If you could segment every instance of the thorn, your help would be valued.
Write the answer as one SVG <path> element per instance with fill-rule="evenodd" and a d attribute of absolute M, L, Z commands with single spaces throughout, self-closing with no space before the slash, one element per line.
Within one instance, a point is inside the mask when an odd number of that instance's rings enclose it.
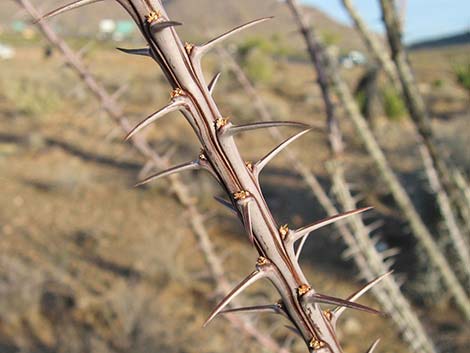
<path fill-rule="evenodd" d="M 360 297 L 377 284 L 394 271 L 389 271 L 366 284 L 366 285 L 356 292 L 349 296 L 346 300 L 350 302 L 354 302 L 358 300 Z M 332 310 L 333 320 L 333 324 L 337 323 L 336 322 L 346 309 L 346 307 L 342 306 L 337 306 L 336 308 Z"/>
<path fill-rule="evenodd" d="M 199 161 L 191 161 L 176 166 L 155 174 L 148 177 L 136 184 L 135 183 L 135 187 L 137 187 L 148 183 L 155 180 L 180 172 L 188 170 L 196 170 L 201 168 Z"/>
<path fill-rule="evenodd" d="M 254 244 L 254 236 L 252 226 L 251 213 L 250 206 L 252 199 L 252 198 L 247 199 L 245 198 L 240 200 L 236 203 L 238 204 L 240 208 L 240 212 L 242 217 L 242 221 L 246 231 L 248 234 L 251 244 Z"/>
<path fill-rule="evenodd" d="M 366 353 L 373 353 L 373 352 L 377 346 L 380 341 L 380 338 L 376 340 L 368 349 Z"/>
<path fill-rule="evenodd" d="M 146 47 L 147 48 L 129 49 L 117 47 L 116 49 L 124 53 L 132 55 L 136 55 L 150 57 L 150 48 Z"/>
<path fill-rule="evenodd" d="M 266 276 L 264 272 L 258 269 L 256 269 L 247 277 L 234 288 L 215 308 L 211 313 L 204 323 L 203 327 L 207 326 L 212 320 L 216 316 L 230 303 L 230 301 L 247 288 L 258 280 Z"/>
<path fill-rule="evenodd" d="M 138 179 L 141 179 L 151 171 L 154 167 L 154 163 L 152 160 L 148 160 L 141 169 L 138 174 Z"/>
<path fill-rule="evenodd" d="M 310 129 L 309 129 L 302 131 L 289 138 L 280 144 L 272 150 L 266 155 L 257 162 L 255 164 L 253 167 L 254 172 L 255 176 L 258 176 L 259 174 L 266 165 L 279 153 L 291 143 L 298 139 L 299 138 L 303 135 L 310 131 Z"/>
<path fill-rule="evenodd" d="M 305 244 L 308 237 L 303 237 L 300 242 L 297 249 L 296 248 L 295 256 L 297 261 L 298 261 L 302 250 Z"/>
<path fill-rule="evenodd" d="M 273 18 L 274 17 L 266 17 L 251 21 L 240 26 L 236 27 L 231 30 L 224 33 L 200 46 L 193 48 L 197 50 L 198 57 L 200 57 L 215 46 L 215 45 L 229 37 L 245 29 Z"/>
<path fill-rule="evenodd" d="M 165 115 L 177 110 L 180 110 L 183 106 L 183 100 L 180 99 L 173 99 L 169 104 L 164 107 L 146 118 L 138 124 L 125 136 L 124 141 L 127 141 L 139 131 L 144 128 L 151 124 L 157 120 Z M 176 98 L 179 96 L 174 96 Z"/>
<path fill-rule="evenodd" d="M 208 87 L 209 93 L 212 95 L 216 85 L 221 75 L 221 72 L 218 72 L 212 79 L 209 84 Z"/>
<path fill-rule="evenodd" d="M 214 196 L 214 199 L 227 208 L 236 213 L 237 212 L 235 208 L 230 201 L 229 201 L 217 196 Z"/>
<path fill-rule="evenodd" d="M 335 215 L 336 216 L 329 217 L 316 222 L 304 227 L 298 229 L 292 232 L 291 238 L 286 240 L 292 244 L 302 237 L 307 236 L 312 232 L 328 225 L 335 222 L 352 215 L 361 213 L 372 209 L 372 207 L 366 207 L 362 208 Z"/>
<path fill-rule="evenodd" d="M 275 127 L 288 126 L 304 128 L 312 128 L 308 125 L 303 123 L 298 122 L 284 121 L 271 121 L 269 122 L 259 122 L 240 125 L 232 126 L 224 131 L 224 135 L 233 136 L 240 133 L 258 129 Z"/>
<path fill-rule="evenodd" d="M 77 0 L 53 10 L 49 12 L 37 19 L 33 21 L 33 25 L 44 20 L 55 16 L 71 10 L 75 9 L 94 3 L 99 2 L 104 0 Z"/>
<path fill-rule="evenodd" d="M 360 250 L 356 247 L 353 248 L 349 247 L 341 254 L 342 259 L 344 260 L 348 260 L 354 257 L 359 251 Z"/>
<path fill-rule="evenodd" d="M 389 258 L 384 261 L 384 264 L 387 269 L 391 269 L 395 264 L 396 260 L 395 258 Z"/>
<path fill-rule="evenodd" d="M 223 310 L 219 313 L 246 313 L 244 312 L 251 313 L 268 313 L 283 314 L 282 310 L 280 306 L 276 304 L 268 304 L 270 305 L 249 306 Z"/>
<path fill-rule="evenodd" d="M 396 247 L 397 248 L 390 248 L 380 253 L 384 259 L 386 258 L 393 257 L 399 254 L 400 254 L 401 250 L 400 249 Z"/>
<path fill-rule="evenodd" d="M 352 198 L 354 203 L 357 204 L 363 200 L 365 199 L 366 195 L 363 193 L 361 192 L 357 194 Z"/>
<path fill-rule="evenodd" d="M 286 327 L 287 329 L 300 337 L 302 337 L 302 336 L 298 329 L 292 326 L 288 325 L 284 325 L 285 329 Z"/>
<path fill-rule="evenodd" d="M 309 291 L 302 296 L 303 300 L 310 302 L 328 304 L 337 305 L 343 307 L 354 309 L 367 312 L 373 314 L 382 314 L 381 312 L 374 309 L 351 301 L 322 294 L 316 293 Z"/>
<path fill-rule="evenodd" d="M 174 21 L 164 21 L 160 22 L 154 22 L 151 24 L 150 25 L 150 31 L 154 34 L 155 34 L 160 31 L 167 28 L 172 27 L 178 26 L 182 25 L 182 23 Z"/>
<path fill-rule="evenodd" d="M 369 233 L 371 233 L 378 229 L 384 225 L 384 221 L 382 220 L 377 220 L 366 226 L 367 229 Z"/>

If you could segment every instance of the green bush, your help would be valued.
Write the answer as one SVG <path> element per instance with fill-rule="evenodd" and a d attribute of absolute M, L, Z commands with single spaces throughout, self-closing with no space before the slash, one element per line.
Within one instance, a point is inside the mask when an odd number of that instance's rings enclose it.
<path fill-rule="evenodd" d="M 469 62 L 465 64 L 455 65 L 453 69 L 453 70 L 457 83 L 461 86 L 466 90 L 470 92 L 470 62 Z"/>
<path fill-rule="evenodd" d="M 435 88 L 442 88 L 444 85 L 444 81 L 441 79 L 436 79 L 432 82 L 432 86 Z"/>
<path fill-rule="evenodd" d="M 383 103 L 384 111 L 387 117 L 391 120 L 399 120 L 406 115 L 406 106 L 403 100 L 397 91 L 391 87 L 386 87 L 382 93 L 383 99 Z"/>
<path fill-rule="evenodd" d="M 266 54 L 273 54 L 275 50 L 275 47 L 272 42 L 267 39 L 259 37 L 252 37 L 247 39 L 238 46 L 238 53 L 242 58 L 248 55 L 251 51 L 255 49 L 260 51 Z"/>
<path fill-rule="evenodd" d="M 245 71 L 251 80 L 256 83 L 270 83 L 273 77 L 274 69 L 274 63 L 272 59 L 262 51 L 257 49 L 251 51 L 242 61 L 242 65 Z"/>

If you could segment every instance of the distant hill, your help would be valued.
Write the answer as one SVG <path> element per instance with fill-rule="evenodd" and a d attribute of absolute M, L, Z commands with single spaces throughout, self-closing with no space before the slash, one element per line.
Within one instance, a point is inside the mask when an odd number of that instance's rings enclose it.
<path fill-rule="evenodd" d="M 275 0 L 168 0 L 166 4 L 167 11 L 174 19 L 183 22 L 184 26 L 177 29 L 183 37 L 191 39 L 207 38 L 206 32 L 219 33 L 252 19 L 267 16 L 275 16 L 275 19 L 246 32 L 245 36 L 252 36 L 256 35 L 269 37 L 275 34 L 287 43 L 303 49 L 303 43 L 297 34 L 295 25 L 285 3 Z M 104 18 L 119 19 L 128 19 L 128 17 L 117 3 L 113 1 L 94 4 L 62 15 L 58 18 L 53 20 L 57 28 L 61 28 L 64 33 L 80 35 L 89 35 L 96 31 L 99 21 Z M 363 48 L 362 42 L 356 33 L 351 28 L 339 23 L 321 11 L 310 7 L 303 7 L 321 34 L 337 45 L 344 49 Z M 14 18 L 19 19 L 24 18 L 13 1 L 2 0 L 0 4 L 0 24 L 7 27 Z M 51 0 L 47 1 L 30 0 L 45 12 L 60 4 L 70 2 L 70 0 Z"/>
<path fill-rule="evenodd" d="M 409 49 L 413 50 L 428 49 L 438 48 L 451 46 L 466 45 L 470 45 L 470 30 L 466 31 L 467 32 L 452 35 L 433 39 L 417 42 L 409 45 Z"/>

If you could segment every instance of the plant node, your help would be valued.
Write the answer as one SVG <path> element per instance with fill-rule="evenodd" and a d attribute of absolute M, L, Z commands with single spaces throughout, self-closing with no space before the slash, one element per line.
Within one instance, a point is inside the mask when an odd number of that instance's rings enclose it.
<path fill-rule="evenodd" d="M 147 22 L 150 23 L 156 22 L 160 20 L 162 17 L 161 12 L 157 11 L 153 11 L 146 15 L 145 17 Z"/>
<path fill-rule="evenodd" d="M 177 97 L 179 97 L 185 95 L 184 91 L 180 88 L 175 88 L 175 89 L 171 91 L 170 96 L 173 99 Z"/>
<path fill-rule="evenodd" d="M 285 224 L 281 226 L 280 225 L 279 232 L 283 240 L 285 239 L 289 231 L 289 229 L 288 224 Z"/>
<path fill-rule="evenodd" d="M 233 196 L 235 200 L 241 200 L 245 199 L 250 196 L 250 192 L 245 190 L 241 190 L 239 191 L 234 193 Z"/>
<path fill-rule="evenodd" d="M 310 341 L 309 346 L 309 347 L 314 349 L 315 350 L 321 349 L 321 348 L 325 347 L 325 343 L 317 338 L 315 337 Z"/>
<path fill-rule="evenodd" d="M 204 149 L 201 149 L 199 155 L 199 160 L 203 161 L 207 161 L 207 157 L 205 153 Z"/>
<path fill-rule="evenodd" d="M 194 44 L 187 42 L 185 42 L 184 47 L 188 55 L 190 55 L 192 51 L 193 47 L 194 49 Z"/>
<path fill-rule="evenodd" d="M 298 288 L 298 295 L 301 296 L 305 295 L 305 294 L 311 290 L 311 287 L 307 284 L 301 284 Z"/>
<path fill-rule="evenodd" d="M 215 124 L 217 129 L 220 129 L 228 123 L 230 119 L 231 118 L 227 117 L 225 118 L 219 118 L 217 119 Z"/>

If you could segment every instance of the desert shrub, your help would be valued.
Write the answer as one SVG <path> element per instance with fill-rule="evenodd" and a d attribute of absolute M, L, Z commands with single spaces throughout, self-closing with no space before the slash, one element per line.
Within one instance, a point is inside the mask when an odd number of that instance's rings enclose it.
<path fill-rule="evenodd" d="M 271 54 L 275 51 L 275 47 L 272 42 L 267 39 L 260 37 L 250 37 L 241 43 L 238 47 L 238 54 L 243 58 L 248 55 L 255 49 L 260 51 L 266 54 Z"/>
<path fill-rule="evenodd" d="M 399 120 L 406 115 L 406 106 L 402 98 L 396 90 L 391 87 L 385 87 L 382 92 L 383 106 L 385 114 L 390 120 Z"/>
<path fill-rule="evenodd" d="M 340 39 L 338 35 L 338 34 L 326 31 L 325 31 L 321 33 L 321 35 L 323 42 L 327 47 L 329 46 L 336 45 L 338 44 Z"/>
<path fill-rule="evenodd" d="M 432 82 L 432 86 L 435 88 L 442 88 L 444 85 L 444 81 L 441 79 L 436 79 Z"/>
<path fill-rule="evenodd" d="M 469 62 L 465 64 L 455 65 L 453 68 L 453 72 L 456 80 L 459 85 L 469 92 L 470 92 L 470 60 Z"/>
<path fill-rule="evenodd" d="M 256 83 L 263 83 L 265 84 L 270 83 L 273 77 L 274 69 L 274 64 L 273 59 L 262 51 L 257 49 L 252 49 L 250 53 L 245 56 L 242 61 L 242 65 L 245 71 L 251 80 Z"/>

